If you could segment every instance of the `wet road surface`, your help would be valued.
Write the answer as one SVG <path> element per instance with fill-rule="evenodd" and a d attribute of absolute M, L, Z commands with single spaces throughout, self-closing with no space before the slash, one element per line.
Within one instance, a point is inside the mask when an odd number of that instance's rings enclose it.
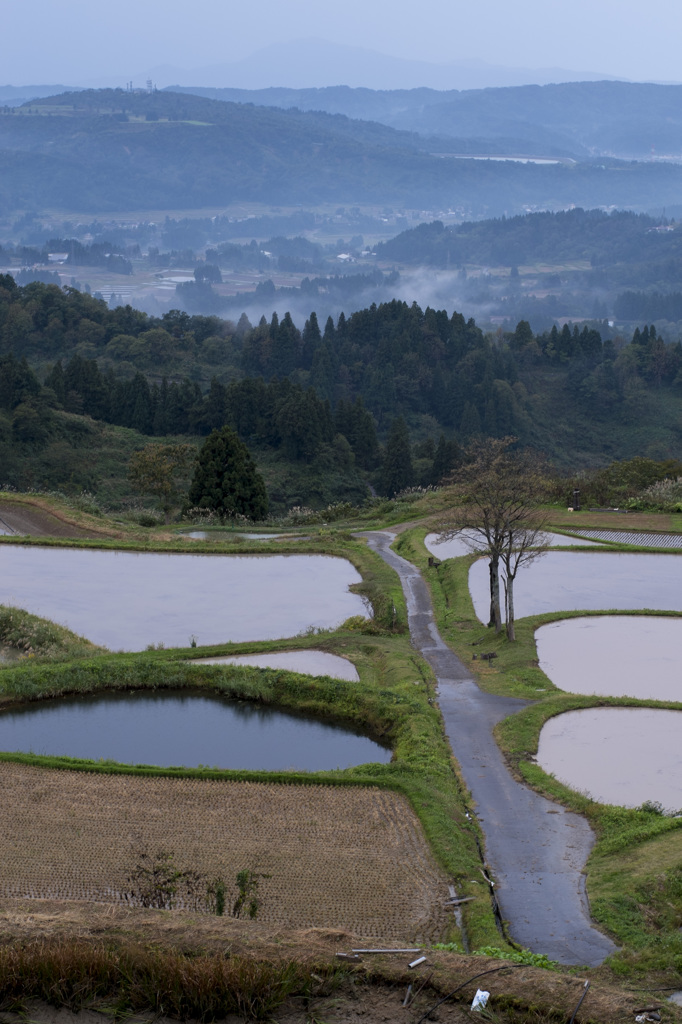
<path fill-rule="evenodd" d="M 617 947 L 591 923 L 582 870 L 595 839 L 585 819 L 550 801 L 515 780 L 506 765 L 491 731 L 497 722 L 528 705 L 525 701 L 488 694 L 479 689 L 462 661 L 448 648 L 437 630 L 428 588 L 417 568 L 390 549 L 394 533 L 362 533 L 371 547 L 399 574 L 406 598 L 410 631 L 414 645 L 433 668 L 438 684 L 438 699 L 449 741 L 475 803 L 477 817 L 485 836 L 486 857 L 493 874 L 498 902 L 512 938 L 523 946 L 566 964 L 598 965 Z"/>

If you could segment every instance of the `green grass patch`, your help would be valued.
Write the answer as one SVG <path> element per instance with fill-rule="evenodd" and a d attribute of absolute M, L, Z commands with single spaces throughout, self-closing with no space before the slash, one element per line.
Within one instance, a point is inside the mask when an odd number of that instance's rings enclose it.
<path fill-rule="evenodd" d="M 0 604 L 0 647 L 5 647 L 15 651 L 26 657 L 54 660 L 70 660 L 76 658 L 89 657 L 104 650 L 85 638 L 79 636 L 68 629 L 18 608 Z"/>

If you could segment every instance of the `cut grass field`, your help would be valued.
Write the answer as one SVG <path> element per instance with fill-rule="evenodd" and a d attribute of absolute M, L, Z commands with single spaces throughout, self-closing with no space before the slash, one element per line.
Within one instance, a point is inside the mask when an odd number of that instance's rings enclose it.
<path fill-rule="evenodd" d="M 209 879 L 222 876 L 228 882 L 228 906 L 236 896 L 235 874 L 245 868 L 262 875 L 259 892 L 262 902 L 258 917 L 266 925 L 293 927 L 338 927 L 376 940 L 434 942 L 448 934 L 448 920 L 444 906 L 448 879 L 431 854 L 417 818 L 404 797 L 378 788 L 289 785 L 190 778 L 158 778 L 59 771 L 3 762 L 0 766 L 0 863 L 0 895 L 5 897 L 120 902 L 131 887 L 128 879 L 142 851 L 172 850 L 177 867 L 198 871 Z"/>

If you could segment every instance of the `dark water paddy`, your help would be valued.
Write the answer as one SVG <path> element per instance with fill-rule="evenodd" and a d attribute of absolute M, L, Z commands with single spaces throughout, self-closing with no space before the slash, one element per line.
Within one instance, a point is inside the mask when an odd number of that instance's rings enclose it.
<path fill-rule="evenodd" d="M 310 719 L 279 709 L 222 698 L 214 694 L 179 691 L 150 692 L 140 691 L 133 693 L 110 693 L 32 703 L 0 714 L 0 750 L 137 764 L 258 770 L 331 770 L 365 763 L 390 761 L 391 751 L 344 725 Z"/>
<path fill-rule="evenodd" d="M 0 603 L 14 605 L 56 622 L 112 650 L 142 650 L 152 643 L 168 647 L 189 646 L 193 636 L 199 645 L 282 638 L 295 635 L 309 628 L 334 628 L 350 616 L 370 614 L 362 598 L 349 592 L 349 585 L 361 582 L 360 575 L 348 560 L 322 555 L 209 555 L 145 553 L 1 545 L 0 550 Z"/>
<path fill-rule="evenodd" d="M 551 551 L 520 570 L 514 586 L 514 598 L 517 618 L 540 613 L 569 610 L 633 610 L 642 609 L 682 611 L 682 555 Z M 482 621 L 487 621 L 489 614 L 489 572 L 487 559 L 481 559 L 472 565 L 469 575 L 469 586 L 477 616 Z"/>
<path fill-rule="evenodd" d="M 540 666 L 557 688 L 574 693 L 632 697 L 643 700 L 682 701 L 682 618 L 619 615 L 615 616 L 595 616 L 566 619 L 546 625 L 535 631 Z"/>
<path fill-rule="evenodd" d="M 540 735 L 537 760 L 542 769 L 570 787 L 603 803 L 636 808 L 646 801 L 659 802 L 667 812 L 682 810 L 682 712 L 662 709 L 640 708 L 589 708 L 565 713 L 550 719 L 543 727 Z"/>

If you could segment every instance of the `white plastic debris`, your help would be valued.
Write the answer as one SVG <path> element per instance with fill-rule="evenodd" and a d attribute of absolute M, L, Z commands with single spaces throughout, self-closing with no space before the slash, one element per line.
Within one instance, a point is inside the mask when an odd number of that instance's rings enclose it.
<path fill-rule="evenodd" d="M 470 1009 L 473 1011 L 479 1012 L 486 1007 L 490 994 L 488 991 L 478 989 L 476 993 Z"/>

